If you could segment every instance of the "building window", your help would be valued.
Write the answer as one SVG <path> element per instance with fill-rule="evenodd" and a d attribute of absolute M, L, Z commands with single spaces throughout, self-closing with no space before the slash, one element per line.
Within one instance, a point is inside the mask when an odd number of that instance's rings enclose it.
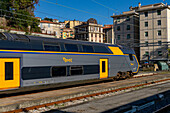
<path fill-rule="evenodd" d="M 147 16 L 148 18 L 148 12 L 144 12 L 146 18 Z"/>
<path fill-rule="evenodd" d="M 99 32 L 101 32 L 101 28 L 99 28 Z"/>
<path fill-rule="evenodd" d="M 131 38 L 130 34 L 127 34 L 127 39 L 130 39 Z"/>
<path fill-rule="evenodd" d="M 162 41 L 158 41 L 158 45 L 162 45 Z"/>
<path fill-rule="evenodd" d="M 117 20 L 117 22 L 120 22 L 120 17 L 118 17 Z"/>
<path fill-rule="evenodd" d="M 145 41 L 145 46 L 148 46 L 148 41 Z"/>
<path fill-rule="evenodd" d="M 148 32 L 145 32 L 145 37 L 148 37 Z"/>
<path fill-rule="evenodd" d="M 158 30 L 158 36 L 161 36 L 161 30 Z"/>
<path fill-rule="evenodd" d="M 48 24 L 48 27 L 50 27 L 50 24 Z"/>
<path fill-rule="evenodd" d="M 130 16 L 127 16 L 126 20 L 129 21 L 130 21 Z"/>
<path fill-rule="evenodd" d="M 98 31 L 98 29 L 99 28 L 95 27 L 95 31 Z"/>
<path fill-rule="evenodd" d="M 117 31 L 120 31 L 120 26 L 117 26 Z"/>
<path fill-rule="evenodd" d="M 118 34 L 117 39 L 120 40 L 120 35 L 119 36 Z"/>
<path fill-rule="evenodd" d="M 162 56 L 162 51 L 158 51 L 158 55 L 161 56 Z"/>
<path fill-rule="evenodd" d="M 149 52 L 147 51 L 145 51 L 145 55 L 148 56 L 149 54 Z"/>
<path fill-rule="evenodd" d="M 42 23 L 40 23 L 40 28 L 43 29 Z"/>
<path fill-rule="evenodd" d="M 148 27 L 148 22 L 145 22 L 145 27 Z"/>
<path fill-rule="evenodd" d="M 127 30 L 130 30 L 130 25 L 127 25 Z"/>
<path fill-rule="evenodd" d="M 91 27 L 91 31 L 95 30 L 93 29 L 95 28 Z"/>
<path fill-rule="evenodd" d="M 159 27 L 160 24 L 161 26 L 161 20 L 159 20 L 157 22 Z"/>
<path fill-rule="evenodd" d="M 157 15 L 161 15 L 161 10 L 157 10 Z"/>
<path fill-rule="evenodd" d="M 91 34 L 91 37 L 93 37 L 93 34 Z"/>
<path fill-rule="evenodd" d="M 97 37 L 97 34 L 95 34 L 95 37 Z"/>

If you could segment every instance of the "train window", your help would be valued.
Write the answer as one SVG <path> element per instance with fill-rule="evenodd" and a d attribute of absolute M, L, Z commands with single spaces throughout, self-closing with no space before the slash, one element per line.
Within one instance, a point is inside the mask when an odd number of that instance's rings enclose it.
<path fill-rule="evenodd" d="M 95 53 L 110 53 L 108 49 L 104 46 L 94 46 Z"/>
<path fill-rule="evenodd" d="M 93 53 L 94 51 L 92 46 L 86 45 L 82 45 L 83 49 L 83 52 L 88 52 Z"/>
<path fill-rule="evenodd" d="M 133 61 L 133 57 L 132 54 L 129 54 L 129 57 L 130 61 Z"/>
<path fill-rule="evenodd" d="M 13 38 L 17 41 L 29 42 L 30 41 L 28 37 L 25 35 L 15 34 L 11 34 Z"/>
<path fill-rule="evenodd" d="M 103 61 L 102 62 L 102 72 L 106 72 L 105 69 L 105 63 L 107 62 Z"/>
<path fill-rule="evenodd" d="M 1 32 L 0 35 L 0 40 L 6 40 L 6 38 Z"/>
<path fill-rule="evenodd" d="M 60 51 L 60 46 L 58 45 L 52 45 L 44 44 L 44 50 L 47 51 Z"/>
<path fill-rule="evenodd" d="M 87 74 L 99 74 L 99 65 L 85 65 L 83 66 L 84 70 L 84 74 L 86 75 Z"/>
<path fill-rule="evenodd" d="M 13 80 L 13 62 L 5 62 L 5 80 Z"/>
<path fill-rule="evenodd" d="M 71 66 L 70 69 L 70 75 L 82 75 L 83 73 L 83 66 Z"/>
<path fill-rule="evenodd" d="M 26 67 L 22 68 L 22 79 L 25 80 L 36 79 L 47 78 L 51 78 L 50 74 L 51 72 L 51 67 L 49 66 L 47 67 Z"/>
<path fill-rule="evenodd" d="M 78 46 L 75 44 L 65 44 L 66 51 L 69 52 L 78 52 Z"/>
<path fill-rule="evenodd" d="M 66 69 L 67 71 L 66 67 L 52 67 L 52 77 L 55 77 L 66 76 L 66 71 L 67 73 Z"/>

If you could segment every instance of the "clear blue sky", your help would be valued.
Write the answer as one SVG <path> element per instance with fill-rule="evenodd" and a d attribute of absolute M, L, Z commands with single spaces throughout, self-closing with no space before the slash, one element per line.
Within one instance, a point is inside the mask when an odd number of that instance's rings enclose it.
<path fill-rule="evenodd" d="M 113 20 L 110 16 L 114 15 L 112 14 L 114 13 L 119 14 L 123 12 L 124 11 L 128 11 L 130 6 L 134 6 L 133 7 L 137 6 L 140 1 L 142 5 L 146 5 L 151 4 L 163 2 L 163 0 L 40 0 L 39 5 L 36 6 L 35 12 L 35 16 L 38 17 L 44 18 L 45 17 L 57 19 L 60 21 L 69 20 L 74 20 L 86 21 L 90 18 L 95 18 L 98 22 L 100 24 L 113 24 Z M 165 0 L 166 3 L 170 4 L 170 0 Z M 52 3 L 57 3 L 56 2 L 60 5 L 58 5 Z M 76 8 L 75 9 L 77 10 L 71 9 L 71 8 Z M 89 13 L 84 13 L 84 12 L 88 12 Z M 67 7 L 70 7 L 72 7 L 70 8 L 68 8 Z M 106 8 L 109 7 L 110 9 Z M 101 5 L 98 4 L 100 3 Z M 66 7 L 63 6 L 68 6 Z M 80 10 L 82 11 L 77 11 Z"/>

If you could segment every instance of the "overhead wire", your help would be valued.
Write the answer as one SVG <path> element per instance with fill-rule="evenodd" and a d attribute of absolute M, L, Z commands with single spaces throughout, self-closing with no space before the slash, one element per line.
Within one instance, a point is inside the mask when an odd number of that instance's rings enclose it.
<path fill-rule="evenodd" d="M 109 18 L 105 16 L 98 15 L 94 13 L 90 13 L 86 11 L 74 8 L 60 4 L 56 3 L 58 4 L 51 2 L 50 2 L 46 0 L 40 0 L 50 4 L 59 5 L 59 6 L 68 8 L 76 10 L 82 12 L 87 13 L 98 16 L 103 17 L 108 19 L 112 19 L 113 18 Z M 135 25 L 127 22 L 124 22 L 130 25 L 139 27 L 139 25 Z M 113 8 L 113 10 L 114 10 L 114 9 Z"/>
<path fill-rule="evenodd" d="M 52 2 L 45 0 L 40 0 L 46 2 L 47 3 L 57 5 L 63 7 L 71 9 L 85 13 L 97 16 L 102 17 L 108 19 L 112 19 L 105 16 L 96 14 L 97 13 L 93 13 L 86 11 L 82 10 L 71 7 L 65 5 L 59 4 L 57 2 L 57 4 L 53 2 Z"/>
<path fill-rule="evenodd" d="M 94 2 L 104 7 L 112 10 L 116 12 L 121 12 L 117 10 L 116 10 L 105 5 L 98 2 L 94 0 L 91 0 Z"/>
<path fill-rule="evenodd" d="M 61 19 L 67 19 L 67 20 L 70 20 L 71 18 L 68 18 L 68 17 L 66 18 L 66 17 L 61 17 L 62 16 L 54 15 L 54 14 L 46 13 L 47 12 L 37 11 L 37 10 L 34 10 L 34 12 L 36 12 L 41 14 L 44 14 L 44 15 L 49 15 L 54 17 L 56 17 Z M 0 3 L 9 4 L 9 3 L 2 2 L 1 0 Z M 102 19 L 103 17 L 101 16 Z M 109 18 L 110 20 L 111 18 Z M 97 16 L 97 15 L 94 15 Z M 108 18 L 108 17 L 105 17 Z M 17 14 L 17 13 L 16 13 Z M 19 13 L 18 14 L 19 14 Z M 23 14 L 22 14 L 23 15 Z M 28 15 L 27 16 L 28 16 Z M 103 21 L 102 21 L 103 22 Z M 104 23 L 103 23 L 104 24 Z"/>

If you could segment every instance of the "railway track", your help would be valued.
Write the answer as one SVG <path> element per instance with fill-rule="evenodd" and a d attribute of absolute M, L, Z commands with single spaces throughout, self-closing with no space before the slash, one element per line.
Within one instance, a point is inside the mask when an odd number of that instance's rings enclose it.
<path fill-rule="evenodd" d="M 53 102 L 48 102 L 44 104 L 37 105 L 29 107 L 25 107 L 20 109 L 8 111 L 3 113 L 14 113 L 23 112 L 27 112 L 31 110 L 37 109 L 45 107 L 47 107 L 60 104 L 70 102 L 72 102 L 76 100 L 80 100 L 85 98 L 99 96 L 99 95 L 103 95 L 107 94 L 112 93 L 123 91 L 131 89 L 134 89 L 144 87 L 158 83 L 165 82 L 170 80 L 170 78 L 166 78 L 157 80 L 152 81 L 148 79 L 148 82 L 147 80 L 147 75 L 142 75 L 144 76 L 133 77 L 136 78 L 142 77 L 146 76 L 145 79 L 140 84 L 132 85 L 125 87 L 118 88 L 112 89 L 106 91 L 102 91 L 94 93 L 94 92 L 90 94 L 86 94 L 82 96 L 79 96 L 71 98 L 61 100 Z M 149 74 L 148 76 L 157 75 L 155 74 Z M 119 83 L 122 81 L 118 81 Z M 134 80 L 133 82 L 135 83 Z M 152 78 L 151 76 L 150 78 Z"/>

